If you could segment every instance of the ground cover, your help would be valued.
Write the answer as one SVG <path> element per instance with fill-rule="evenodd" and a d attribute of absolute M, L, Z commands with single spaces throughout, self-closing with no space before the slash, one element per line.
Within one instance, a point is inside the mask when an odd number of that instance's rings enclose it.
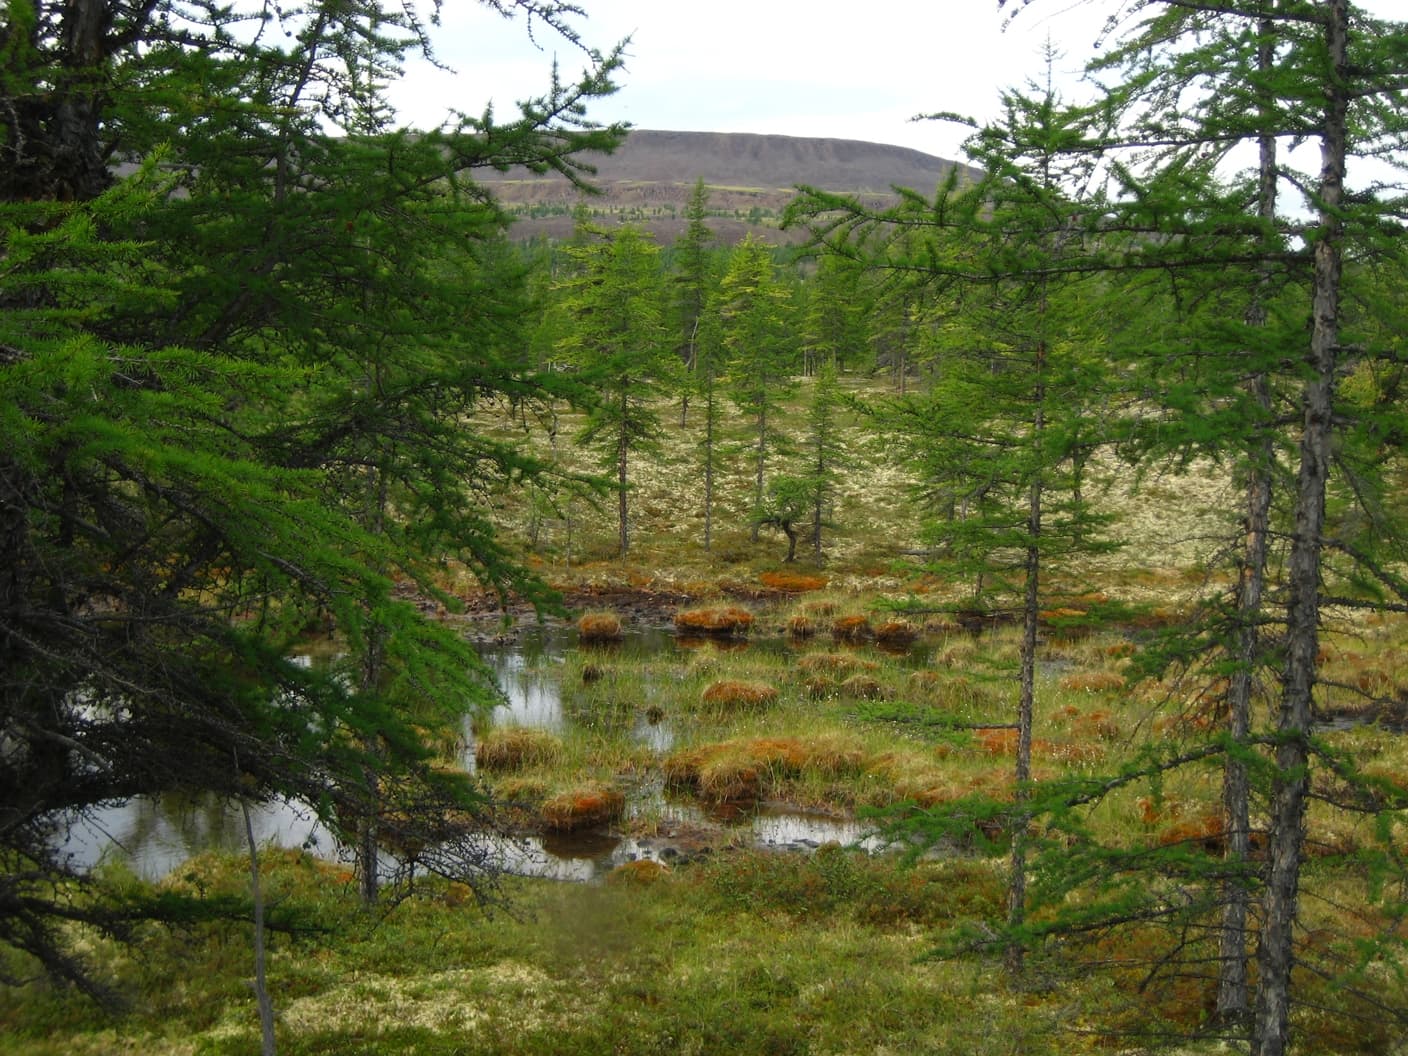
<path fill-rule="evenodd" d="M 933 859 L 832 848 L 788 856 L 747 848 L 725 824 L 690 832 L 690 851 L 669 862 L 632 862 L 595 887 L 508 879 L 507 909 L 488 914 L 455 885 L 427 884 L 397 908 L 360 912 L 351 873 L 294 852 L 263 852 L 270 902 L 299 916 L 299 933 L 274 937 L 271 976 L 282 1053 L 1069 1052 L 1137 1050 L 1151 1030 L 1188 1035 L 1206 1019 L 1207 975 L 1152 981 L 1138 969 L 1170 936 L 1153 928 L 1093 933 L 1076 958 L 1036 956 L 1026 981 L 1009 981 L 993 957 L 933 960 L 1003 918 L 1004 828 L 974 824 Z M 726 486 L 716 552 L 701 551 L 687 427 L 637 479 L 642 524 L 629 562 L 610 557 L 611 513 L 579 499 L 549 518 L 522 496 L 502 495 L 497 515 L 512 544 L 575 604 L 558 622 L 601 644 L 534 660 L 561 690 L 562 722 L 546 730 L 483 719 L 473 730 L 475 767 L 502 803 L 505 828 L 525 834 L 584 828 L 651 835 L 672 824 L 659 807 L 632 805 L 643 787 L 696 807 L 700 816 L 767 803 L 887 824 L 976 795 L 1002 805 L 1012 799 L 1018 634 L 1003 612 L 964 608 L 970 584 L 943 582 L 913 563 L 919 523 L 906 502 L 903 467 L 883 465 L 858 434 L 851 450 L 871 461 L 846 477 L 824 568 L 782 565 L 779 540 L 750 541 L 742 504 L 750 483 L 741 473 Z M 1104 493 L 1134 540 L 1124 559 L 1103 557 L 1065 572 L 1043 618 L 1033 755 L 1038 779 L 1118 773 L 1152 743 L 1175 749 L 1216 727 L 1220 671 L 1195 664 L 1162 677 L 1140 678 L 1140 662 L 1159 628 L 1222 580 L 1200 545 L 1228 516 L 1226 484 L 1204 468 L 1136 492 L 1108 465 Z M 0 1026 L 13 1053 L 241 1053 L 258 1048 L 247 927 L 151 928 L 133 955 L 92 936 L 84 945 L 133 999 L 119 1018 L 38 980 L 0 995 Z M 1408 627 L 1402 617 L 1336 614 L 1323 651 L 1324 745 L 1345 749 L 1369 778 L 1403 788 L 1408 754 L 1398 728 L 1408 691 Z M 1360 946 L 1401 926 L 1371 906 L 1373 854 L 1408 851 L 1408 833 L 1358 811 L 1325 786 L 1310 809 L 1311 876 L 1302 916 L 1306 943 L 1352 966 Z M 1083 821 L 1098 838 L 1130 848 L 1178 848 L 1195 860 L 1221 853 L 1219 778 L 1213 765 L 1111 792 Z M 1331 982 L 1306 978 L 1297 1026 L 1308 1052 L 1386 1052 L 1386 1023 L 1326 1014 L 1345 1003 Z M 246 862 L 210 857 L 188 863 L 164 883 L 216 897 L 247 892 Z M 674 644 L 643 654 L 614 644 L 646 628 Z M 1369 980 L 1385 1001 L 1403 1003 L 1401 980 Z M 1186 1041 L 1183 1052 L 1215 1052 L 1219 1043 Z M 465 631 L 494 637 L 503 627 L 465 623 Z M 474 603 L 471 584 L 446 580 Z"/>

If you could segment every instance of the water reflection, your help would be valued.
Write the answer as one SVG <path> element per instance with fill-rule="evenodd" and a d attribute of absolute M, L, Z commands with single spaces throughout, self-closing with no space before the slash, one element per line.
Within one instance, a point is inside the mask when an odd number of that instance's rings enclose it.
<path fill-rule="evenodd" d="M 696 647 L 661 629 L 631 631 L 620 644 L 579 648 L 574 628 L 536 627 L 521 631 L 513 641 L 482 640 L 479 650 L 505 698 L 491 713 L 492 723 L 541 727 L 561 734 L 570 723 L 626 734 L 659 755 L 673 750 L 678 733 L 660 705 L 674 689 L 681 661 Z M 87 869 L 110 857 L 122 858 L 142 878 L 156 881 L 194 855 L 210 849 L 243 854 L 247 847 L 240 805 L 211 796 L 172 795 L 140 797 L 95 811 L 91 818 L 75 823 L 62 845 L 76 868 Z M 880 846 L 858 822 L 768 808 L 713 810 L 668 800 L 659 787 L 641 789 L 628 800 L 627 817 L 630 827 L 660 830 L 725 825 L 733 838 L 772 848 L 805 850 L 832 842 L 878 851 Z M 493 854 L 507 872 L 574 881 L 594 880 L 620 865 L 643 858 L 669 862 L 685 853 L 667 837 L 614 836 L 598 833 L 493 840 Z M 303 804 L 279 802 L 250 806 L 256 844 L 285 848 L 301 847 L 329 860 L 338 857 L 339 847 Z M 628 694 L 581 680 L 577 662 L 609 668 L 613 660 L 635 661 L 645 658 L 658 662 L 634 665 Z M 473 731 L 465 721 L 463 765 L 472 772 L 475 768 Z M 787 642 L 724 643 L 736 648 L 789 649 Z"/>
<path fill-rule="evenodd" d="M 241 854 L 248 851 L 243 814 L 238 803 L 210 794 L 172 793 L 155 797 L 139 797 L 104 807 L 71 824 L 63 849 L 73 867 L 85 871 L 106 860 L 119 859 L 144 880 L 157 881 L 195 855 L 210 850 Z M 249 805 L 256 845 L 306 849 L 320 857 L 335 858 L 338 845 L 318 823 L 312 811 L 305 806 L 284 801 Z"/>

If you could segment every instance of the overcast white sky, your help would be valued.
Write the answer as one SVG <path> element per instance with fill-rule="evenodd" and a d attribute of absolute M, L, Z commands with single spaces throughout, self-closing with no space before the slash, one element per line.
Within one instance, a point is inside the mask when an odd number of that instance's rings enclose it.
<path fill-rule="evenodd" d="M 955 110 L 981 119 L 993 115 L 1001 88 L 1044 77 L 1042 50 L 1048 36 L 1064 54 L 1059 66 L 1073 76 L 1090 54 L 1109 4 L 1043 0 L 1020 14 L 1006 30 L 995 0 L 860 0 L 578 0 L 589 16 L 580 26 L 585 42 L 604 51 L 625 37 L 632 38 L 619 92 L 590 113 L 598 121 L 624 120 L 641 129 L 771 133 L 815 137 L 836 137 L 907 146 L 954 159 L 967 132 L 948 123 L 910 120 L 918 113 Z M 456 71 L 452 76 L 417 66 L 391 93 L 403 121 L 423 127 L 439 124 L 451 106 L 477 115 L 491 99 L 500 118 L 513 117 L 518 99 L 543 92 L 555 56 L 565 80 L 574 79 L 583 66 L 583 55 L 539 26 L 534 47 L 521 20 L 509 21 L 468 0 L 448 0 L 436 39 L 439 58 Z"/>

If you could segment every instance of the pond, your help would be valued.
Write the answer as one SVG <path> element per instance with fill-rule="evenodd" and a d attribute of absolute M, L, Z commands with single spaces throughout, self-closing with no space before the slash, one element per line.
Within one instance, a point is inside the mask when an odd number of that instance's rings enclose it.
<path fill-rule="evenodd" d="M 723 826 L 730 841 L 783 850 L 808 850 L 829 842 L 878 848 L 861 823 L 764 804 L 750 810 L 722 815 L 690 802 L 674 802 L 658 784 L 645 784 L 628 795 L 627 818 L 649 817 L 654 836 L 629 836 L 597 831 L 493 840 L 493 856 L 510 873 L 573 881 L 595 881 L 619 865 L 642 858 L 668 862 L 687 853 L 676 833 Z M 217 797 L 174 794 L 158 797 L 140 797 L 103 808 L 69 830 L 62 845 L 76 868 L 90 868 L 105 859 L 121 860 L 144 879 L 157 880 L 194 855 L 210 849 L 242 854 L 246 847 L 243 815 L 238 804 Z M 563 675 L 569 655 L 578 648 L 575 629 L 551 626 L 526 628 L 509 639 L 481 635 L 478 648 L 503 692 L 504 701 L 493 710 L 492 723 L 542 727 L 559 733 L 574 721 L 564 704 Z M 278 802 L 250 806 L 256 842 L 263 846 L 303 849 L 332 860 L 345 854 L 305 804 Z M 650 658 L 684 649 L 671 632 L 661 629 L 636 630 L 610 649 L 615 656 Z M 670 751 L 678 734 L 670 722 L 632 715 L 629 736 L 659 755 Z M 474 766 L 473 730 L 466 723 L 464 766 Z M 788 648 L 780 640 L 755 642 L 748 647 L 769 650 Z M 648 700 L 652 689 L 647 683 L 640 691 Z"/>

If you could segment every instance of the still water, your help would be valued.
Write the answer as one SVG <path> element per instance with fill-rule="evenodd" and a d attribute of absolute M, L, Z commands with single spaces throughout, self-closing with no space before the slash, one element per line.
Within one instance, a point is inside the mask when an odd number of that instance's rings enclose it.
<path fill-rule="evenodd" d="M 160 879 L 194 855 L 210 849 L 241 854 L 246 848 L 243 814 L 238 804 L 216 796 L 175 795 L 140 797 L 102 809 L 67 832 L 63 847 L 75 867 L 90 868 L 104 860 L 121 860 L 146 880 Z M 561 732 L 574 722 L 593 720 L 574 714 L 563 686 L 568 657 L 579 648 L 574 629 L 534 626 L 508 640 L 481 641 L 480 652 L 502 690 L 503 699 L 490 716 L 493 723 L 533 726 Z M 491 839 L 492 854 L 508 872 L 571 881 L 590 881 L 629 861 L 647 858 L 668 863 L 681 853 L 668 838 L 618 836 L 601 832 Z M 726 819 L 731 837 L 763 847 L 804 850 L 829 842 L 875 847 L 860 822 L 763 807 Z M 255 840 L 262 846 L 305 849 L 321 858 L 338 859 L 344 852 L 305 804 L 281 802 L 250 806 Z M 719 825 L 722 820 L 691 803 L 672 802 L 657 785 L 638 788 L 628 797 L 627 816 L 648 816 L 659 830 Z M 635 632 L 601 656 L 668 657 L 683 649 L 671 633 L 662 629 Z M 626 714 L 630 737 L 659 754 L 671 751 L 678 733 L 668 720 L 654 720 L 633 708 Z M 653 687 L 648 669 L 637 689 L 645 703 L 665 687 Z M 464 765 L 473 769 L 473 731 L 466 723 Z M 749 648 L 782 648 L 781 643 L 762 643 Z"/>

